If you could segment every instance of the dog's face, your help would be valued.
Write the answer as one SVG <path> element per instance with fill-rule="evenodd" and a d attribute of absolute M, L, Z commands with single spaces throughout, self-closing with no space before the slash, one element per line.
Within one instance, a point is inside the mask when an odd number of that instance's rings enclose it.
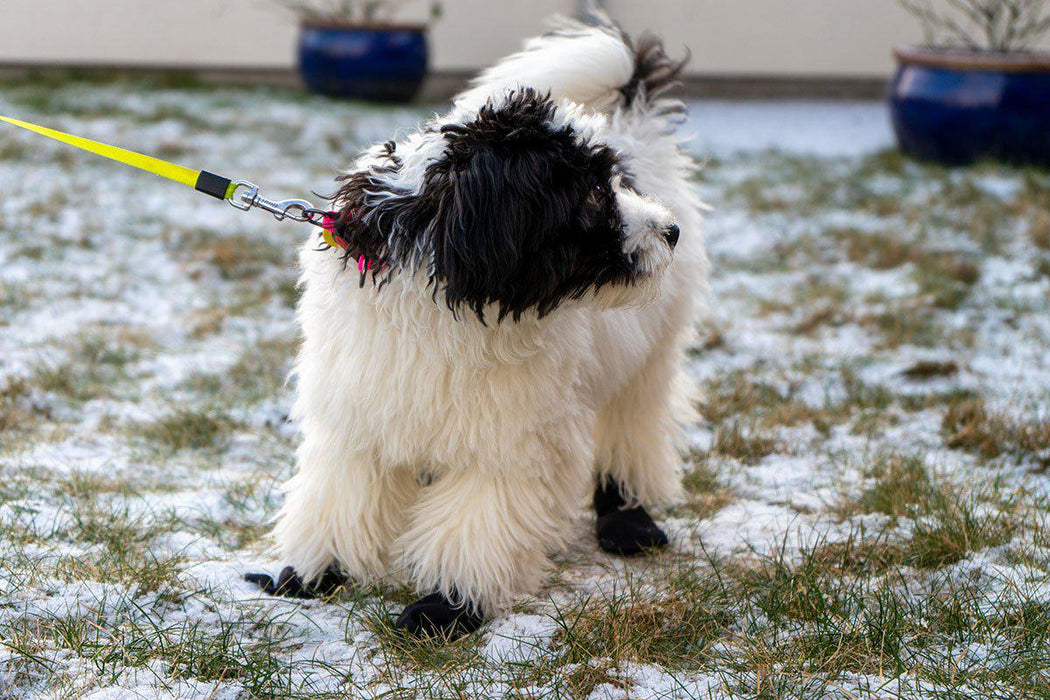
<path fill-rule="evenodd" d="M 678 238 L 678 228 L 667 208 L 631 189 L 630 164 L 602 141 L 603 121 L 554 104 L 546 97 L 526 89 L 481 109 L 472 119 L 436 125 L 399 145 L 391 143 L 374 153 L 368 167 L 345 176 L 336 201 L 342 211 L 337 231 L 348 243 L 347 260 L 356 260 L 361 254 L 373 260 L 373 280 L 381 281 L 397 274 L 423 272 L 435 296 L 441 295 L 454 314 L 464 306 L 484 321 L 486 308 L 495 308 L 499 321 L 508 316 L 516 320 L 531 310 L 543 316 L 569 300 L 581 300 L 607 307 L 643 301 L 655 295 Z"/>

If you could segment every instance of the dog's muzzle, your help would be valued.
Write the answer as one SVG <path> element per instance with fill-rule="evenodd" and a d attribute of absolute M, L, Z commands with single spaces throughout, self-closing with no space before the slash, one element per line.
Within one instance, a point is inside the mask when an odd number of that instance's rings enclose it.
<path fill-rule="evenodd" d="M 664 229 L 661 234 L 664 239 L 673 250 L 676 246 L 680 237 L 680 227 L 676 224 L 671 224 Z"/>

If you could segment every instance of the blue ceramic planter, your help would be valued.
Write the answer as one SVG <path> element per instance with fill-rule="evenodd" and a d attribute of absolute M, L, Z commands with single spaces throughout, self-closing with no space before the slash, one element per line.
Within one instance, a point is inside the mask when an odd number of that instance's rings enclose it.
<path fill-rule="evenodd" d="M 299 62 L 302 78 L 311 91 L 333 97 L 380 101 L 409 101 L 416 95 L 426 75 L 428 51 L 425 30 L 420 26 L 399 26 L 365 27 L 305 25 L 301 28 L 299 44 Z"/>
<path fill-rule="evenodd" d="M 948 51 L 904 50 L 897 52 L 899 68 L 891 87 L 890 101 L 893 124 L 902 150 L 915 157 L 949 165 L 961 165 L 988 158 L 1020 164 L 1050 165 L 1050 56 L 1021 54 L 1014 55 Z"/>

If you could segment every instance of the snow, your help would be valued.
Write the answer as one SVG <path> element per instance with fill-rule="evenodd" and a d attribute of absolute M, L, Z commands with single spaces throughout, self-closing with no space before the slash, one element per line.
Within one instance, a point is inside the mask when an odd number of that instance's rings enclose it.
<path fill-rule="evenodd" d="M 326 603 L 268 599 L 240 577 L 246 571 L 280 569 L 257 537 L 280 504 L 279 485 L 293 465 L 297 428 L 285 420 L 295 389 L 278 381 L 292 359 L 282 356 L 263 396 L 238 395 L 232 369 L 268 340 L 295 342 L 294 310 L 276 290 L 294 281 L 294 248 L 310 230 L 203 200 L 171 184 L 69 152 L 30 136 L 0 131 L 0 149 L 15 143 L 33 155 L 0 163 L 0 383 L 68 363 L 77 378 L 99 371 L 79 347 L 85 337 L 103 336 L 131 354 L 97 395 L 82 400 L 39 385 L 17 401 L 41 423 L 29 436 L 0 446 L 0 625 L 81 616 L 120 632 L 136 625 L 193 626 L 217 636 L 230 624 L 256 624 L 239 639 L 247 644 L 280 637 L 275 654 L 293 689 L 373 698 L 442 686 L 441 673 L 413 668 L 384 647 L 367 620 L 398 605 L 374 592 Z M 916 398 L 970 390 L 994 406 L 1028 418 L 1050 412 L 1050 278 L 1038 271 L 1026 239 L 1012 228 L 995 254 L 985 253 L 957 226 L 933 231 L 939 245 L 977 255 L 981 274 L 964 306 L 933 312 L 945 326 L 972 334 L 971 344 L 887 346 L 863 316 L 916 302 L 919 291 L 910 266 L 876 271 L 841 258 L 822 232 L 834 228 L 913 235 L 915 222 L 851 207 L 755 213 L 731 192 L 747 178 L 763 178 L 790 202 L 805 196 L 811 184 L 778 180 L 775 165 L 785 154 L 847 179 L 864 158 L 892 146 L 892 133 L 881 103 L 749 102 L 694 101 L 685 128 L 697 136 L 689 148 L 701 159 L 715 157 L 699 185 L 716 208 L 706 226 L 712 265 L 712 324 L 722 332 L 722 345 L 690 355 L 688 374 L 711 389 L 735 371 L 809 407 L 850 413 L 844 367 L 867 389 Z M 289 197 L 330 189 L 332 175 L 363 146 L 412 127 L 432 111 L 426 108 L 378 109 L 265 90 L 147 90 L 113 85 L 51 89 L 42 108 L 27 87 L 0 92 L 0 110 L 148 152 L 170 148 L 178 161 L 256 180 L 268 196 Z M 822 431 L 810 422 L 778 427 L 774 452 L 749 462 L 713 454 L 709 463 L 732 497 L 699 520 L 687 510 L 661 514 L 679 557 L 744 559 L 842 541 L 860 530 L 897 534 L 908 527 L 881 514 L 838 515 L 834 504 L 871 481 L 864 469 L 874 455 L 892 451 L 921 455 L 932 469 L 965 483 L 1000 477 L 1012 487 L 1036 488 L 1025 464 L 984 464 L 943 444 L 941 407 L 908 410 L 892 405 L 870 431 L 848 420 Z M 590 535 L 582 531 L 558 562 L 556 583 L 482 629 L 475 652 L 481 668 L 463 671 L 472 695 L 497 698 L 515 695 L 514 672 L 557 661 L 559 632 L 553 608 L 651 571 L 644 562 L 619 562 L 597 551 Z M 113 581 L 71 580 L 46 572 L 63 555 L 91 561 L 105 545 L 77 535 L 85 503 L 137 526 L 163 524 L 146 547 L 155 557 L 178 557 L 178 583 L 150 594 Z M 179 678 L 168 659 L 98 671 L 87 657 L 41 636 L 41 655 L 79 698 L 245 698 L 250 693 L 242 678 Z M 681 672 L 630 661 L 612 671 L 619 682 L 598 684 L 589 698 L 731 698 L 725 669 Z M 1050 600 L 1045 571 L 1033 562 L 1017 563 L 1016 549 L 1047 552 L 1023 528 L 1008 545 L 973 554 L 950 571 L 987 577 L 989 591 L 1008 583 Z M 178 451 L 147 443 L 141 426 L 183 410 L 214 411 L 218 405 L 233 425 L 219 447 Z M 193 241 L 235 236 L 287 254 L 243 279 L 226 278 Z M 805 334 L 796 326 L 824 300 L 793 302 L 812 277 L 845 290 L 841 323 Z M 848 674 L 838 680 L 841 697 L 884 697 L 892 688 L 916 699 L 937 689 L 925 683 Z M 14 653 L 0 644 L 0 694 L 41 697 L 47 682 L 38 672 L 17 673 Z M 972 176 L 987 196 L 1007 200 L 1022 192 L 1023 175 L 1004 170 Z M 870 182 L 872 192 L 916 198 L 938 185 L 880 172 Z M 923 381 L 901 375 L 918 361 L 957 362 L 958 373 Z M 690 447 L 711 451 L 719 426 L 705 421 L 687 428 Z M 998 663 L 988 645 L 976 641 L 960 651 L 971 664 Z M 809 238 L 820 244 L 813 257 L 785 258 Z M 97 493 L 79 493 L 74 486 L 90 479 L 113 480 Z M 193 383 L 204 376 L 220 382 L 222 397 Z M 551 689 L 536 679 L 536 696 Z"/>
<path fill-rule="evenodd" d="M 800 155 L 826 157 L 866 155 L 893 146 L 893 135 L 887 108 L 883 102 L 824 102 L 789 100 L 732 102 L 712 100 L 690 102 L 689 116 L 683 128 L 685 132 L 695 135 L 692 148 L 701 158 L 713 155 L 723 156 L 743 152 L 774 150 Z"/>

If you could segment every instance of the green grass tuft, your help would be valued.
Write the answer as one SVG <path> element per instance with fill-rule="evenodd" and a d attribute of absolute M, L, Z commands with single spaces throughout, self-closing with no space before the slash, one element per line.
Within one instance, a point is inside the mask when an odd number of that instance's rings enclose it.
<path fill-rule="evenodd" d="M 697 668 L 705 657 L 711 644 L 727 631 L 733 619 L 728 591 L 718 578 L 697 571 L 690 562 L 677 562 L 661 570 L 660 578 L 652 585 L 629 577 L 623 585 L 609 592 L 590 595 L 569 606 L 557 608 L 553 616 L 559 628 L 555 640 L 560 664 L 586 664 L 595 659 L 608 659 L 613 667 L 619 667 L 626 662 L 653 663 L 666 668 Z"/>
<path fill-rule="evenodd" d="M 177 451 L 187 449 L 220 449 L 226 446 L 239 425 L 222 411 L 208 410 L 180 409 L 170 415 L 155 422 L 139 426 L 137 431 L 143 438 L 156 445 L 171 451 Z"/>

